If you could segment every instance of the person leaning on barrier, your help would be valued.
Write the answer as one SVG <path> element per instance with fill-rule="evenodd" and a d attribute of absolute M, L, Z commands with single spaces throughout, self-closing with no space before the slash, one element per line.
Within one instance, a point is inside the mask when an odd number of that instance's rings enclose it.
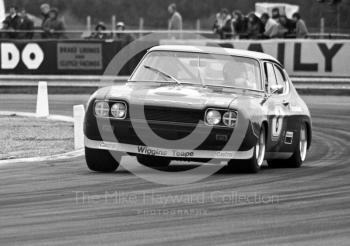
<path fill-rule="evenodd" d="M 0 34 L 0 39 L 5 40 L 12 38 L 10 37 L 9 26 L 8 22 L 5 20 L 1 23 L 3 24 Z"/>
<path fill-rule="evenodd" d="M 242 12 L 238 10 L 235 10 L 232 15 L 232 19 L 233 25 L 234 33 L 240 37 L 244 37 L 246 35 L 248 27 L 248 18 L 245 16 L 244 16 Z"/>
<path fill-rule="evenodd" d="M 117 32 L 115 36 L 116 40 L 122 41 L 123 45 L 126 45 L 134 41 L 135 37 L 134 39 L 133 35 L 125 32 L 126 28 L 125 23 L 123 22 L 118 22 L 116 25 L 116 30 Z"/>
<path fill-rule="evenodd" d="M 96 25 L 95 29 L 95 33 L 94 31 L 91 36 L 88 38 L 91 39 L 101 40 L 105 40 L 111 37 L 110 36 L 110 35 L 106 33 L 107 28 L 104 22 L 100 22 Z"/>
<path fill-rule="evenodd" d="M 248 30 L 247 35 L 249 39 L 258 39 L 262 38 L 263 34 L 265 30 L 264 26 L 262 22 L 258 16 L 254 13 L 253 12 L 248 15 Z"/>
<path fill-rule="evenodd" d="M 49 14 L 49 19 L 45 22 L 43 26 L 43 30 L 47 37 L 47 38 L 56 39 L 65 38 L 65 32 L 64 34 L 65 29 L 63 21 L 61 21 L 58 17 L 58 9 L 54 8 L 51 8 Z"/>
<path fill-rule="evenodd" d="M 25 9 L 22 9 L 20 16 L 18 28 L 19 32 L 18 35 L 18 39 L 32 39 L 34 35 L 34 23 L 28 16 Z"/>
<path fill-rule="evenodd" d="M 44 28 L 45 23 L 49 20 L 49 13 L 51 8 L 49 4 L 45 3 L 41 5 L 40 8 L 42 18 L 42 22 L 41 27 L 43 31 Z M 49 38 L 49 37 L 48 33 L 43 32 L 41 36 L 43 37 L 41 38 Z"/>
<path fill-rule="evenodd" d="M 9 38 L 17 39 L 18 34 L 16 31 L 18 30 L 19 22 L 20 16 L 19 18 L 18 11 L 18 7 L 16 6 L 11 6 L 9 10 L 9 14 L 6 18 L 5 21 L 7 24 L 7 28 L 6 30 L 8 33 Z"/>
<path fill-rule="evenodd" d="M 265 32 L 263 33 L 264 37 L 269 38 L 277 38 L 279 33 L 279 25 L 274 19 L 270 18 L 269 14 L 267 13 L 263 13 L 261 17 L 261 20 L 265 27 Z"/>
<path fill-rule="evenodd" d="M 300 14 L 298 13 L 294 13 L 293 16 L 293 20 L 294 20 L 296 24 L 295 35 L 296 33 L 296 38 L 307 38 L 308 34 L 308 30 L 306 25 L 304 21 L 303 19 L 302 21 Z"/>
<path fill-rule="evenodd" d="M 221 39 L 228 39 L 232 38 L 233 32 L 233 27 L 232 18 L 227 9 L 222 9 L 216 16 L 216 20 L 214 24 L 213 29 L 214 33 L 219 35 Z"/>
<path fill-rule="evenodd" d="M 284 38 L 295 38 L 295 30 L 296 26 L 294 21 L 290 19 L 285 15 L 280 15 L 279 22 L 280 26 L 279 27 L 279 37 Z"/>

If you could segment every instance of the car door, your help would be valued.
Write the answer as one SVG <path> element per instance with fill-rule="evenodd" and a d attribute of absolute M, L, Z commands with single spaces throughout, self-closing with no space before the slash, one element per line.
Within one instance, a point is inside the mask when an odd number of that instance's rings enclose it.
<path fill-rule="evenodd" d="M 266 80 L 266 88 L 267 92 L 270 96 L 267 102 L 267 108 L 269 125 L 268 140 L 267 144 L 268 148 L 268 152 L 276 153 L 274 152 L 289 153 L 293 148 L 292 144 L 294 136 L 294 132 L 289 129 L 290 107 L 290 97 L 288 79 L 284 73 L 283 69 L 277 64 L 272 62 L 264 62 L 264 69 Z"/>

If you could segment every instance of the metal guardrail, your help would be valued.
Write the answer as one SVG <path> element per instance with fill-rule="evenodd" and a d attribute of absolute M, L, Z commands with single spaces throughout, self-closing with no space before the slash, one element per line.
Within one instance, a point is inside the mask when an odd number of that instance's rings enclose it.
<path fill-rule="evenodd" d="M 0 75 L 0 87 L 36 87 L 39 81 L 47 81 L 49 86 L 58 87 L 85 87 L 94 88 L 104 86 L 109 86 L 119 82 L 124 82 L 130 77 L 126 76 L 87 76 L 75 75 L 73 76 L 67 75 Z M 339 89 L 350 90 L 350 78 L 331 78 L 319 77 L 321 78 L 313 77 L 291 77 L 292 81 L 296 88 L 311 89 Z"/>
<path fill-rule="evenodd" d="M 158 30 L 129 30 L 121 31 L 109 30 L 101 31 L 100 33 L 108 35 L 108 38 L 113 38 L 118 35 L 123 34 L 128 34 L 132 35 L 136 37 L 141 37 L 145 35 L 152 34 L 159 34 L 172 35 L 186 39 L 187 38 L 193 38 L 194 35 L 202 35 L 208 38 L 219 39 L 218 35 L 211 30 L 184 30 L 180 31 Z M 14 31 L 0 30 L 0 39 L 15 39 L 17 38 L 5 37 L 11 35 L 18 34 L 23 35 L 28 34 L 32 34 L 34 39 L 42 39 L 41 34 L 56 35 L 62 35 L 59 39 L 69 39 L 73 38 L 86 39 L 90 37 L 95 32 L 90 30 L 67 30 L 61 31 L 45 32 L 41 30 L 35 30 L 31 31 L 19 30 Z M 350 34 L 344 33 L 309 33 L 309 39 L 350 39 Z M 246 34 L 240 34 L 238 35 L 233 35 L 233 39 L 246 39 Z M 291 36 L 288 38 L 296 38 Z M 21 37 L 20 39 L 26 39 Z"/>

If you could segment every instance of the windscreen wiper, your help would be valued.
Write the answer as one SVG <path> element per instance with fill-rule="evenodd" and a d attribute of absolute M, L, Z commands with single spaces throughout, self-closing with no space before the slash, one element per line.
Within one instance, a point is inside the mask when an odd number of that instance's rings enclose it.
<path fill-rule="evenodd" d="M 144 65 L 144 69 L 145 68 L 160 74 L 164 77 L 168 79 L 170 79 L 175 82 L 179 85 L 183 84 L 182 83 L 172 76 L 156 68 L 146 65 Z"/>

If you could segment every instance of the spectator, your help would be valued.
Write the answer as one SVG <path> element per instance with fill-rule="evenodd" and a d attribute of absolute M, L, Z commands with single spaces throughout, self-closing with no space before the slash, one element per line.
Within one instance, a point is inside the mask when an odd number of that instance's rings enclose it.
<path fill-rule="evenodd" d="M 18 11 L 18 7 L 14 6 L 13 6 L 11 8 L 10 6 L 9 14 L 6 18 L 5 21 L 7 24 L 7 29 L 9 37 L 10 38 L 17 38 L 18 34 L 16 31 L 18 30 L 19 22 L 20 16 L 19 18 Z"/>
<path fill-rule="evenodd" d="M 183 23 L 181 14 L 177 11 L 177 7 L 175 3 L 169 5 L 168 10 L 171 15 L 169 22 L 169 30 L 172 31 L 182 31 L 183 27 Z"/>
<path fill-rule="evenodd" d="M 93 32 L 92 35 L 88 38 L 91 39 L 95 39 L 104 40 L 109 38 L 109 36 L 106 32 L 107 28 L 104 22 L 100 22 L 96 25 L 95 30 L 94 34 Z"/>
<path fill-rule="evenodd" d="M 34 34 L 34 23 L 28 16 L 25 9 L 23 9 L 20 14 L 19 24 L 18 29 L 20 32 L 19 34 L 18 32 L 18 38 L 21 39 L 32 39 Z"/>
<path fill-rule="evenodd" d="M 248 32 L 247 34 L 249 39 L 257 39 L 261 38 L 264 32 L 264 26 L 261 20 L 257 17 L 255 13 L 250 13 L 248 16 Z"/>
<path fill-rule="evenodd" d="M 295 37 L 294 30 L 295 32 L 295 23 L 293 20 L 286 18 L 288 17 L 284 15 L 280 15 L 279 21 L 280 27 L 280 28 L 279 32 L 281 37 L 288 38 L 292 38 L 294 34 Z"/>
<path fill-rule="evenodd" d="M 116 35 L 116 39 L 122 41 L 123 44 L 126 45 L 134 41 L 134 37 L 131 34 L 127 33 L 124 32 L 126 28 L 124 22 L 118 22 L 116 26 L 116 30 L 119 32 Z"/>
<path fill-rule="evenodd" d="M 41 26 L 43 30 L 44 28 L 44 26 L 47 20 L 48 22 L 49 18 L 49 13 L 51 8 L 49 4 L 45 3 L 40 6 L 40 7 L 42 18 L 42 24 Z M 43 34 L 42 32 L 42 38 L 50 38 L 46 35 L 48 34 L 44 32 Z"/>
<path fill-rule="evenodd" d="M 64 33 L 65 29 L 64 24 L 61 20 L 58 19 L 58 9 L 54 8 L 51 8 L 49 14 L 49 18 L 44 24 L 43 28 L 45 35 L 46 33 L 47 38 L 56 39 L 64 38 L 65 37 Z"/>
<path fill-rule="evenodd" d="M 7 21 L 5 20 L 1 23 L 3 23 L 3 26 L 1 30 L 0 37 L 2 39 L 8 39 L 12 38 L 10 36 L 9 25 Z"/>
<path fill-rule="evenodd" d="M 214 32 L 215 33 L 219 35 L 221 39 L 228 39 L 232 38 L 233 34 L 233 29 L 232 18 L 227 9 L 222 9 L 216 16 L 216 21 L 213 28 Z"/>
<path fill-rule="evenodd" d="M 280 12 L 279 8 L 273 8 L 272 11 L 272 19 L 276 21 L 277 23 L 279 20 L 280 16 Z"/>
<path fill-rule="evenodd" d="M 295 34 L 296 32 L 296 38 L 307 38 L 308 34 L 308 30 L 306 25 L 304 21 L 303 19 L 302 21 L 300 14 L 298 13 L 294 13 L 293 16 L 293 20 L 295 21 L 296 25 Z"/>
<path fill-rule="evenodd" d="M 234 33 L 240 36 L 244 35 L 247 33 L 248 25 L 248 21 L 247 17 L 244 16 L 241 11 L 237 10 L 233 12 L 233 16 L 232 21 L 233 23 Z"/>
<path fill-rule="evenodd" d="M 264 36 L 267 38 L 276 38 L 278 37 L 279 29 L 279 25 L 274 19 L 270 18 L 269 14 L 267 13 L 263 13 L 261 17 L 261 20 L 265 27 L 265 29 Z"/>

